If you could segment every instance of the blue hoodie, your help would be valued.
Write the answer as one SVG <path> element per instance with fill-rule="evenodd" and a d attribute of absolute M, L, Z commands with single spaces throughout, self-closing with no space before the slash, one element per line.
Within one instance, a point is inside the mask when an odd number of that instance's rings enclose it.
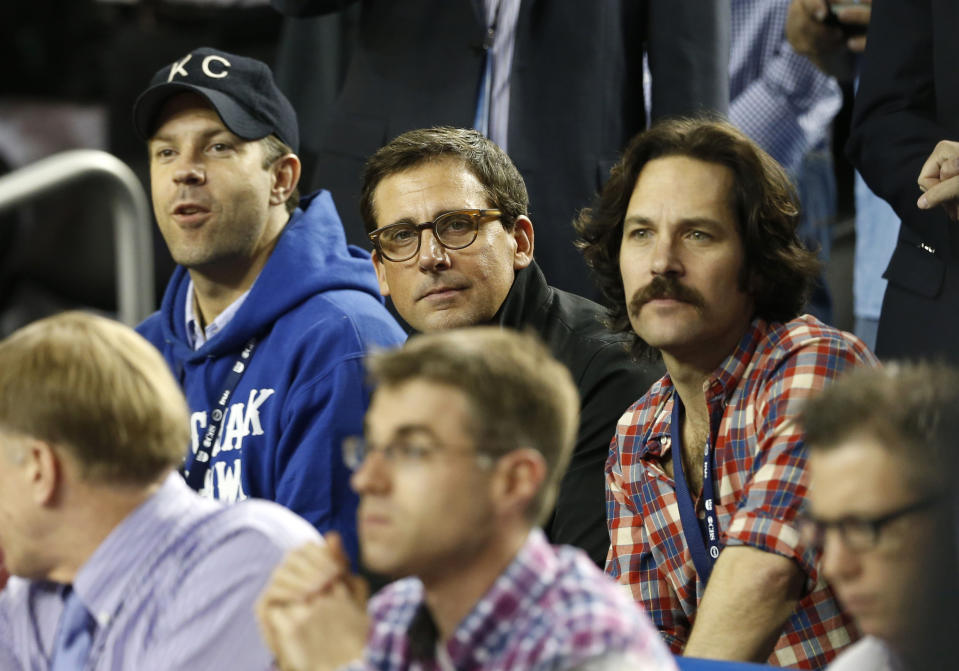
<path fill-rule="evenodd" d="M 384 307 L 368 252 L 346 245 L 343 229 L 329 193 L 322 191 L 304 199 L 288 223 L 244 303 L 226 327 L 196 351 L 189 345 L 184 315 L 190 276 L 183 266 L 176 267 L 159 310 L 143 322 L 137 330 L 161 351 L 185 391 L 191 414 L 191 449 L 185 465 L 190 469 L 218 396 L 224 391 L 228 375 L 246 343 L 255 335 L 258 345 L 234 393 L 214 448 L 202 495 L 231 502 L 251 497 L 273 500 L 305 518 L 320 531 L 338 530 L 355 562 L 358 552 L 356 529 L 357 498 L 349 484 L 350 472 L 342 462 L 340 446 L 344 437 L 361 434 L 370 395 L 364 376 L 363 355 L 371 348 L 399 345 L 407 336 Z"/>

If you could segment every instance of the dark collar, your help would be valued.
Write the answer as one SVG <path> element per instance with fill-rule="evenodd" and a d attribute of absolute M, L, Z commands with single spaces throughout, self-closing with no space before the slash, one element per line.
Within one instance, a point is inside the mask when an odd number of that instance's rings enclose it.
<path fill-rule="evenodd" d="M 438 630 L 425 601 L 425 599 L 418 607 L 408 630 L 408 637 L 410 645 L 410 653 L 412 658 L 422 662 L 431 661 L 435 658 L 437 645 L 439 641 L 439 635 Z"/>
<path fill-rule="evenodd" d="M 540 326 L 546 313 L 546 309 L 553 296 L 554 291 L 547 283 L 545 277 L 534 260 L 528 267 L 520 270 L 516 274 L 513 284 L 506 298 L 493 319 L 493 323 L 506 327 L 517 328 L 530 324 L 535 327 Z"/>

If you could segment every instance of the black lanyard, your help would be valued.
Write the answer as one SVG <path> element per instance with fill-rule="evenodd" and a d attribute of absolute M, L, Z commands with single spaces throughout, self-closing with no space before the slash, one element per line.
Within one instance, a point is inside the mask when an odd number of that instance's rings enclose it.
<path fill-rule="evenodd" d="M 189 468 L 184 464 L 181 468 L 181 472 L 187 483 L 193 490 L 198 491 L 202 488 L 206 473 L 210 466 L 212 451 L 222 427 L 231 398 L 239 382 L 247 368 L 257 345 L 256 338 L 251 338 L 245 346 L 236 362 L 232 367 L 228 376 L 224 390 L 217 398 L 216 404 L 210 413 L 207 427 Z"/>
<path fill-rule="evenodd" d="M 711 444 L 708 436 L 704 450 L 703 483 L 702 495 L 705 509 L 705 533 L 699 522 L 684 473 L 682 456 L 682 423 L 684 412 L 684 407 L 678 393 L 674 391 L 673 398 L 673 407 L 670 430 L 674 477 L 676 488 L 676 495 L 684 534 L 697 572 L 701 581 L 706 584 L 720 551 L 718 522 L 714 506 L 714 489 L 711 474 Z"/>

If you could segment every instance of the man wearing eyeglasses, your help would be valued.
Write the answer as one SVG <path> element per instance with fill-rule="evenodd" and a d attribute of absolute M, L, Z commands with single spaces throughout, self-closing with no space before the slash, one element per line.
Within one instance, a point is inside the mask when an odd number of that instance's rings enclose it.
<path fill-rule="evenodd" d="M 956 513 L 955 498 L 956 437 L 959 432 L 959 376 L 954 370 L 928 364 L 893 365 L 883 369 L 861 369 L 850 373 L 811 402 L 802 415 L 810 451 L 810 485 L 807 509 L 801 529 L 809 544 L 822 548 L 821 570 L 866 637 L 846 651 L 830 666 L 830 671 L 955 669 L 959 649 L 956 601 L 959 596 Z"/>
<path fill-rule="evenodd" d="M 376 388 L 365 421 L 365 437 L 344 444 L 344 457 L 356 467 L 351 483 L 361 498 L 358 517 L 363 562 L 371 570 L 397 578 L 367 604 L 362 580 L 351 575 L 334 535 L 328 535 L 329 545 L 308 545 L 288 556 L 259 601 L 258 614 L 264 635 L 283 671 L 322 671 L 350 663 L 350 669 L 482 669 L 489 671 L 592 669 L 666 671 L 676 668 L 664 645 L 635 604 L 576 548 L 551 546 L 536 525 L 549 511 L 574 443 L 579 399 L 568 371 L 531 335 L 487 327 L 452 330 L 411 339 L 403 348 L 372 355 L 367 366 Z"/>
<path fill-rule="evenodd" d="M 559 492 L 555 514 L 545 525 L 550 541 L 583 547 L 601 567 L 609 549 L 602 473 L 617 420 L 624 409 L 647 389 L 660 372 L 652 363 L 644 367 L 629 359 L 622 336 L 612 334 L 604 327 L 607 311 L 591 301 L 550 287 L 534 260 L 534 233 L 524 181 L 507 154 L 477 131 L 440 127 L 405 132 L 375 153 L 366 163 L 360 209 L 374 247 L 373 258 L 381 293 L 391 299 L 398 313 L 415 331 L 428 332 L 487 323 L 537 333 L 571 373 L 580 393 L 581 422 L 575 451 Z"/>

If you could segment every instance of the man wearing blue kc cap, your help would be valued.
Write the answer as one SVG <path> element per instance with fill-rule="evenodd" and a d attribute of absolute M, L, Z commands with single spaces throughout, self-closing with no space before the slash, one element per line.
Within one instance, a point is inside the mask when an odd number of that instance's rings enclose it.
<path fill-rule="evenodd" d="M 297 191 L 301 163 L 295 154 L 299 138 L 295 113 L 263 62 L 203 46 L 159 70 L 134 106 L 134 125 L 148 146 L 154 212 L 161 232 L 177 265 L 158 311 L 137 329 L 161 351 L 186 393 L 191 413 L 191 448 L 182 467 L 187 482 L 205 496 L 230 501 L 254 497 L 275 500 L 299 514 L 323 532 L 334 529 L 342 533 L 352 556 L 356 557 L 355 496 L 348 487 L 349 474 L 338 456 L 341 439 L 360 432 L 369 394 L 363 380 L 362 357 L 371 346 L 397 345 L 406 337 L 382 304 L 368 254 L 348 245 L 329 193 L 324 190 L 300 200 Z"/>

